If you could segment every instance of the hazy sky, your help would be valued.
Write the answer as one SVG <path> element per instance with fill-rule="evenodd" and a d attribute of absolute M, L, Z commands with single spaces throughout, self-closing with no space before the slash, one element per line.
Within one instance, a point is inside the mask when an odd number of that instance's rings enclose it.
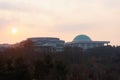
<path fill-rule="evenodd" d="M 0 0 L 0 43 L 15 43 L 23 40 L 29 37 L 58 37 L 66 41 L 72 41 L 72 40 L 76 35 L 81 34 L 85 34 L 89 36 L 94 40 L 106 40 L 111 41 L 111 44 L 116 45 L 120 45 L 120 0 Z M 12 34 L 11 31 L 12 28 L 17 28 L 18 32 L 16 34 Z"/>

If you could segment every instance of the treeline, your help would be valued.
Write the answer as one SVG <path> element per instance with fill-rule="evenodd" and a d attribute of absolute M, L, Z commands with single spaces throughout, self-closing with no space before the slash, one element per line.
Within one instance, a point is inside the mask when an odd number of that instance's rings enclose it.
<path fill-rule="evenodd" d="M 14 48 L 16 49 L 11 48 L 13 49 L 6 49 L 5 52 L 1 52 L 0 55 L 0 80 L 66 80 L 67 77 L 67 73 L 68 71 L 66 66 L 62 61 L 55 59 L 52 53 L 45 54 L 41 53 L 40 54 L 36 53 L 33 52 L 35 51 L 29 52 L 32 50 L 28 51 L 30 50 L 24 52 L 25 49 L 20 49 Z"/>
<path fill-rule="evenodd" d="M 0 80 L 120 80 L 120 47 L 116 47 L 108 46 L 95 48 L 86 50 L 82 50 L 81 48 L 75 47 L 65 47 L 64 51 L 60 53 L 49 53 L 51 52 L 45 53 L 35 52 L 31 42 L 28 41 L 28 42 L 21 43 L 21 45 L 13 48 L 8 48 L 3 51 L 0 52 Z"/>

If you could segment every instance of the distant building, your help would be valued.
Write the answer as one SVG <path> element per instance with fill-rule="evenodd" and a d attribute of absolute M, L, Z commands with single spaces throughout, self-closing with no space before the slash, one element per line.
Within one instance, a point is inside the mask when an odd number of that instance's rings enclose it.
<path fill-rule="evenodd" d="M 64 44 L 65 42 L 64 41 L 59 39 L 59 38 L 45 37 L 38 37 L 34 38 L 29 38 L 26 40 L 31 40 L 33 43 L 34 48 L 35 46 L 35 50 L 41 52 L 49 50 L 47 51 L 51 52 L 60 52 L 64 50 Z"/>
<path fill-rule="evenodd" d="M 6 48 L 10 48 L 12 46 L 9 44 L 0 44 L 0 51 L 4 51 Z"/>
<path fill-rule="evenodd" d="M 93 41 L 86 35 L 79 35 L 75 37 L 72 42 L 69 42 L 65 43 L 65 46 L 74 47 L 80 47 L 84 49 L 87 49 L 97 47 L 108 45 L 110 42 L 111 41 Z"/>

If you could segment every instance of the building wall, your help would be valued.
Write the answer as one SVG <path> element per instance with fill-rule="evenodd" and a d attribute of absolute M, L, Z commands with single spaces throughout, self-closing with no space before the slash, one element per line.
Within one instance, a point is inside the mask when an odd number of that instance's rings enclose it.
<path fill-rule="evenodd" d="M 76 42 L 78 43 L 72 42 L 66 43 L 65 46 L 76 47 L 80 47 L 84 49 L 87 49 L 96 47 L 105 46 L 104 44 L 108 44 L 108 42 L 99 42 L 101 41 L 97 42 L 91 42 L 93 41 L 89 42 Z"/>
<path fill-rule="evenodd" d="M 65 42 L 64 41 L 59 39 L 60 38 L 30 38 L 27 40 L 31 40 L 32 41 L 34 46 L 36 47 L 40 47 L 39 48 L 43 46 L 43 48 L 48 47 L 51 47 L 52 50 L 54 50 L 54 52 L 60 52 L 64 50 L 64 44 Z M 49 48 L 49 49 L 50 49 L 51 48 Z"/>

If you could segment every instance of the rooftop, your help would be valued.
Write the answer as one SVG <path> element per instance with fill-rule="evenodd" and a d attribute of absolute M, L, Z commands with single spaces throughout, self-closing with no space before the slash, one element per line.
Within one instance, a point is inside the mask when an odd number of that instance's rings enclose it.
<path fill-rule="evenodd" d="M 73 42 L 77 42 L 84 41 L 93 41 L 86 35 L 80 35 L 76 36 L 73 40 Z"/>

